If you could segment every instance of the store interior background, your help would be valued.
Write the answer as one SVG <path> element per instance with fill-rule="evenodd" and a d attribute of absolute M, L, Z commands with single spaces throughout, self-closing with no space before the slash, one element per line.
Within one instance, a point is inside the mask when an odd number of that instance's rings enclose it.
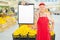
<path fill-rule="evenodd" d="M 55 21 L 54 31 L 55 31 L 55 35 L 56 35 L 55 40 L 60 40 L 60 31 L 59 30 L 60 30 L 60 27 L 59 26 L 60 26 L 60 15 L 56 15 L 53 13 L 60 14 L 60 0 L 50 0 L 49 2 L 48 0 L 43 0 L 46 5 L 47 8 L 49 8 L 53 14 L 52 14 L 52 16 L 54 18 L 54 21 Z M 0 40 L 13 40 L 13 38 L 12 38 L 12 34 L 16 28 L 17 29 L 19 26 L 18 26 L 18 23 L 16 23 L 16 25 L 14 25 L 14 27 L 12 27 L 7 30 L 3 32 L 0 32 Z M 0 0 L 0 4 L 1 6 L 9 6 L 9 7 L 14 7 L 16 13 L 17 12 L 18 15 L 18 2 L 22 0 Z M 35 9 L 37 9 L 38 8 L 38 4 L 41 2 L 41 0 L 38 0 L 38 1 L 37 0 L 30 0 L 28 1 L 28 0 L 25 0 L 26 2 L 28 2 L 28 3 L 34 3 L 35 4 Z M 1 2 L 1 1 L 3 1 Z M 2 2 L 4 2 L 2 3 Z"/>

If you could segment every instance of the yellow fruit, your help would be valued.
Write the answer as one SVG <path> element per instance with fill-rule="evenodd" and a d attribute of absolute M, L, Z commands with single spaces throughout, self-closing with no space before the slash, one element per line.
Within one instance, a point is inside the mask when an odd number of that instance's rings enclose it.
<path fill-rule="evenodd" d="M 54 31 L 51 31 L 50 34 L 53 35 L 54 35 Z"/>
<path fill-rule="evenodd" d="M 2 24 L 5 24 L 6 22 L 6 20 L 2 20 Z"/>
<path fill-rule="evenodd" d="M 15 30 L 13 34 L 14 35 L 19 35 L 19 31 L 20 33 L 19 28 Z"/>
<path fill-rule="evenodd" d="M 54 31 L 51 31 L 50 34 L 53 35 L 54 35 Z M 50 28 L 53 26 L 50 24 L 49 27 Z"/>
<path fill-rule="evenodd" d="M 29 31 L 30 27 L 29 29 L 28 25 L 21 25 L 19 30 L 21 35 L 27 35 Z"/>
<path fill-rule="evenodd" d="M 29 34 L 30 35 L 36 35 L 37 34 L 37 30 L 30 29 Z"/>
<path fill-rule="evenodd" d="M 20 28 L 16 29 L 13 33 L 14 38 L 18 38 L 19 36 L 19 31 L 20 33 L 19 29 Z"/>
<path fill-rule="evenodd" d="M 4 18 L 0 17 L 0 24 L 5 24 L 6 22 L 6 20 Z"/>
<path fill-rule="evenodd" d="M 29 35 L 35 35 L 37 30 L 34 30 L 29 27 L 29 25 L 23 25 L 25 24 L 21 25 L 20 26 L 13 34 L 16 35 L 20 35 L 18 34 L 23 35 L 27 35 L 29 32 Z"/>
<path fill-rule="evenodd" d="M 6 16 L 5 18 L 10 18 L 10 16 Z"/>

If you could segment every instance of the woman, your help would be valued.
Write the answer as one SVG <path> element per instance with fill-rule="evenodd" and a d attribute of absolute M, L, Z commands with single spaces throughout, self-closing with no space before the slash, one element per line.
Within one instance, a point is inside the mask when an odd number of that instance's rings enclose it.
<path fill-rule="evenodd" d="M 37 23 L 37 33 L 36 40 L 51 40 L 50 34 L 50 30 L 48 26 L 49 26 L 49 22 L 50 20 L 53 24 L 53 21 L 49 14 L 45 12 L 46 8 L 44 3 L 40 3 L 39 6 L 39 14 L 36 16 L 38 16 Z M 50 29 L 53 30 L 53 29 L 54 28 Z"/>

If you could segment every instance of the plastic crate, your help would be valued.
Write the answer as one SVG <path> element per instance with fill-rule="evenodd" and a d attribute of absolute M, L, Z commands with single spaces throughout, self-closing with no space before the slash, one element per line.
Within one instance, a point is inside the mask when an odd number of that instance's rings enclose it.
<path fill-rule="evenodd" d="M 26 36 L 28 37 L 22 37 L 18 35 L 14 36 L 13 34 L 13 40 L 36 40 L 36 34 L 35 37 L 31 36 L 33 37 Z M 55 34 L 50 37 L 52 38 L 50 39 L 55 40 Z"/>
<path fill-rule="evenodd" d="M 11 35 L 13 36 L 13 40 L 19 40 L 19 35 Z"/>
<path fill-rule="evenodd" d="M 26 38 L 19 38 L 19 40 L 28 40 L 27 36 Z"/>
<path fill-rule="evenodd" d="M 55 40 L 55 34 L 51 36 L 51 40 Z"/>
<path fill-rule="evenodd" d="M 28 35 L 29 40 L 36 40 L 36 35 Z"/>
<path fill-rule="evenodd" d="M 13 38 L 13 40 L 19 40 L 19 38 Z"/>
<path fill-rule="evenodd" d="M 28 35 L 20 35 L 19 40 L 28 40 Z"/>
<path fill-rule="evenodd" d="M 29 40 L 36 40 L 36 38 L 29 38 Z"/>

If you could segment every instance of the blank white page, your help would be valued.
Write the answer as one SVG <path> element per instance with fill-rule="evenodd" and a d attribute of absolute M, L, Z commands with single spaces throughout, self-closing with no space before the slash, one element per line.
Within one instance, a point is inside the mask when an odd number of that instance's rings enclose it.
<path fill-rule="evenodd" d="M 28 23 L 29 24 L 33 23 L 34 17 L 34 9 L 33 5 L 19 5 L 19 23 L 24 23 L 22 24 Z"/>

